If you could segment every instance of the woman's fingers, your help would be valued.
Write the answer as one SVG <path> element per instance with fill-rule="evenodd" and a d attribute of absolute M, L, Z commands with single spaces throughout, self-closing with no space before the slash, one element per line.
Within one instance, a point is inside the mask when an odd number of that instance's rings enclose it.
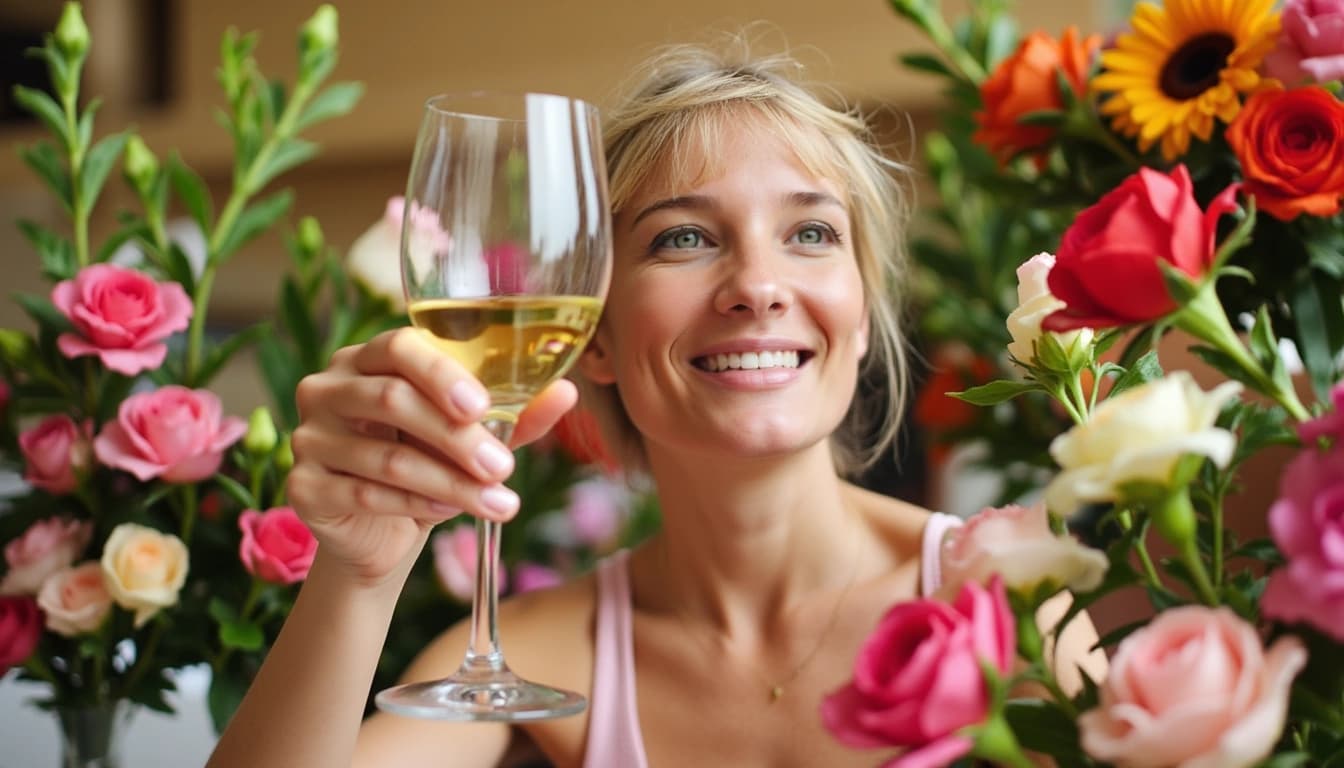
<path fill-rule="evenodd" d="M 553 383 L 531 400 L 527 407 L 521 414 L 511 441 L 514 447 L 527 444 L 539 438 L 552 428 L 559 419 L 576 404 L 578 396 L 576 386 L 565 378 Z"/>
<path fill-rule="evenodd" d="M 411 445 L 356 436 L 341 437 L 324 435 L 301 429 L 295 433 L 296 451 L 305 457 L 293 470 L 300 476 L 291 481 L 288 491 L 299 496 L 293 500 L 309 509 L 321 509 L 325 518 L 352 514 L 393 515 L 432 521 L 448 519 L 464 511 L 501 522 L 512 518 L 518 510 L 519 500 L 514 492 L 497 483 L 481 483 Z"/>
<path fill-rule="evenodd" d="M 464 423 L 478 421 L 483 417 L 489 405 L 488 393 L 478 380 L 450 356 L 436 347 L 423 331 L 412 328 L 403 328 L 378 335 L 358 350 L 350 360 L 356 372 L 366 375 L 378 375 L 402 378 L 408 381 L 439 409 L 452 418 Z"/>

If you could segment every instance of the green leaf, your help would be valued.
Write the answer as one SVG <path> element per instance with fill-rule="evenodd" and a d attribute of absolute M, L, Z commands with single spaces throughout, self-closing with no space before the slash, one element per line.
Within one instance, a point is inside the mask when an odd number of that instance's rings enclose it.
<path fill-rule="evenodd" d="M 213 348 L 205 358 L 197 375 L 197 380 L 191 384 L 195 387 L 203 387 L 207 386 L 220 369 L 243 347 L 254 343 L 270 332 L 271 328 L 269 322 L 261 322 L 233 335 Z"/>
<path fill-rule="evenodd" d="M 208 707 L 215 733 L 222 733 L 241 703 L 248 686 L 247 682 L 234 674 L 230 674 L 228 670 L 223 670 L 212 676 L 207 698 Z"/>
<path fill-rule="evenodd" d="M 72 189 L 67 172 L 58 151 L 50 142 L 42 141 L 20 149 L 20 155 L 23 160 L 47 185 L 55 194 L 68 213 L 73 210 L 73 202 Z"/>
<path fill-rule="evenodd" d="M 1341 299 L 1342 282 L 1336 278 L 1325 278 L 1308 272 L 1298 276 L 1289 290 L 1288 298 L 1296 331 L 1297 347 L 1317 397 L 1322 402 L 1329 402 L 1329 392 L 1338 375 L 1336 364 L 1337 353 L 1344 345 L 1344 303 Z"/>
<path fill-rule="evenodd" d="M 1129 341 L 1117 363 L 1128 370 L 1133 367 L 1138 359 L 1148 352 L 1156 349 L 1156 345 L 1165 329 L 1159 324 L 1154 324 L 1145 327 Z"/>
<path fill-rule="evenodd" d="M 147 511 L 159 502 L 171 494 L 177 489 L 176 485 L 168 483 L 164 483 L 143 498 L 139 505 L 141 510 Z"/>
<path fill-rule="evenodd" d="M 1312 757 L 1311 753 L 1301 752 L 1290 752 L 1275 755 L 1268 759 L 1257 764 L 1257 768 L 1298 768 L 1301 766 L 1309 765 Z"/>
<path fill-rule="evenodd" d="M 272 180 L 281 174 L 303 163 L 317 155 L 320 147 L 316 143 L 298 138 L 289 138 L 281 142 L 257 175 L 255 182 L 255 189 L 261 190 Z"/>
<path fill-rule="evenodd" d="M 908 53 L 899 56 L 899 61 L 903 66 L 916 71 L 952 78 L 956 76 L 943 60 L 933 55 L 924 53 Z"/>
<path fill-rule="evenodd" d="M 58 281 L 72 278 L 76 270 L 74 250 L 73 246 L 67 239 L 31 220 L 21 219 L 16 224 L 25 237 L 38 253 L 42 267 L 43 274 L 50 279 Z"/>
<path fill-rule="evenodd" d="M 68 137 L 64 112 L 51 95 L 43 91 L 19 85 L 15 85 L 12 91 L 14 101 L 21 107 L 41 120 L 53 134 L 60 138 L 68 144 Z"/>
<path fill-rule="evenodd" d="M 1100 637 L 1092 648 L 1108 648 L 1116 645 L 1129 635 L 1147 625 L 1148 620 L 1140 620 L 1134 622 L 1128 623 L 1112 630 Z"/>
<path fill-rule="evenodd" d="M 115 252 L 124 244 L 134 239 L 141 239 L 147 242 L 151 236 L 148 225 L 141 219 L 137 218 L 124 224 L 104 241 L 98 249 L 93 259 L 94 263 L 103 263 L 110 259 Z"/>
<path fill-rule="evenodd" d="M 245 509 L 259 509 L 261 505 L 252 495 L 250 491 L 240 483 L 227 475 L 218 472 L 213 479 L 220 485 L 221 489 L 236 501 Z"/>
<path fill-rule="evenodd" d="M 175 242 L 170 241 L 163 265 L 168 277 L 181 285 L 188 296 L 194 296 L 196 287 L 194 271 L 187 255 L 181 246 Z"/>
<path fill-rule="evenodd" d="M 340 82 L 333 84 L 319 92 L 303 109 L 296 123 L 295 132 L 301 132 L 315 123 L 346 114 L 352 110 L 363 94 L 364 88 L 363 83 L 353 82 Z"/>
<path fill-rule="evenodd" d="M 79 119 L 77 126 L 79 147 L 84 151 L 87 161 L 87 153 L 92 143 L 92 139 L 94 118 L 101 104 L 101 100 L 95 98 L 86 107 Z"/>
<path fill-rule="evenodd" d="M 1132 364 L 1122 375 L 1117 378 L 1107 397 L 1113 397 L 1126 390 L 1155 380 L 1163 376 L 1163 370 L 1160 364 L 1156 350 L 1150 350 Z"/>
<path fill-rule="evenodd" d="M 1033 382 L 1021 382 L 1006 380 L 998 380 L 960 392 L 946 393 L 950 396 L 978 406 L 992 406 L 1012 399 L 1026 393 L 1036 391 L 1043 391 L 1041 386 Z"/>
<path fill-rule="evenodd" d="M 311 309 L 292 276 L 287 276 L 282 285 L 281 308 L 284 323 L 292 338 L 294 344 L 304 357 L 304 364 L 307 370 L 315 370 L 321 363 L 314 358 L 321 348 L 319 333 L 311 315 Z"/>
<path fill-rule="evenodd" d="M 29 315 L 41 329 L 54 333 L 58 333 L 73 330 L 73 326 L 68 318 L 56 308 L 49 299 L 37 295 L 20 293 L 13 296 L 14 301 Z"/>
<path fill-rule="evenodd" d="M 237 612 L 234 607 L 219 597 L 212 597 L 208 604 L 207 609 L 208 614 L 221 624 L 237 621 L 238 616 Z"/>
<path fill-rule="evenodd" d="M 117 164 L 128 139 L 128 135 L 124 132 L 106 136 L 94 145 L 85 158 L 81 171 L 80 187 L 83 204 L 86 210 L 92 209 L 112 168 Z"/>
<path fill-rule="evenodd" d="M 1278 563 L 1283 561 L 1283 556 L 1275 543 L 1270 538 L 1259 538 L 1245 543 L 1228 554 L 1228 558 L 1247 558 L 1269 563 Z"/>
<path fill-rule="evenodd" d="M 238 218 L 224 237 L 218 252 L 210 256 L 216 263 L 220 263 L 242 246 L 267 229 L 288 210 L 293 198 L 293 193 L 289 190 L 284 190 L 247 207 Z"/>
<path fill-rule="evenodd" d="M 167 164 L 168 178 L 173 188 L 181 199 L 191 217 L 205 234 L 210 231 L 213 218 L 213 203 L 207 187 L 199 175 L 184 163 L 176 152 L 168 158 Z"/>
<path fill-rule="evenodd" d="M 986 31 L 984 58 L 987 70 L 991 70 L 1003 59 L 1010 55 L 1017 46 L 1018 42 L 1018 31 L 1016 23 L 1011 15 L 1007 14 L 994 15 Z"/>
<path fill-rule="evenodd" d="M 293 358 L 273 334 L 261 338 L 257 348 L 257 360 L 277 410 L 278 421 L 287 429 L 291 429 L 298 424 L 298 413 L 294 393 L 302 374 L 299 361 Z"/>
<path fill-rule="evenodd" d="M 264 645 L 264 634 L 261 627 L 252 622 L 239 620 L 220 624 L 219 638 L 224 647 L 245 651 L 253 651 L 258 650 Z"/>
<path fill-rule="evenodd" d="M 1043 126 L 1056 127 L 1063 124 L 1067 116 L 1064 111 L 1047 109 L 1026 112 L 1018 116 L 1016 121 L 1019 125 L 1030 126 Z"/>
<path fill-rule="evenodd" d="M 1011 699 L 1004 704 L 1004 716 L 1023 748 L 1049 754 L 1061 765 L 1075 766 L 1087 764 L 1087 758 L 1081 751 L 1077 726 L 1073 719 L 1052 703 L 1041 699 Z"/>
<path fill-rule="evenodd" d="M 1179 306 L 1185 306 L 1198 295 L 1199 287 L 1188 274 L 1164 260 L 1159 259 L 1156 262 L 1162 274 L 1164 284 L 1169 295 Z"/>
<path fill-rule="evenodd" d="M 1225 353 L 1214 348 L 1200 345 L 1190 346 L 1189 350 L 1210 366 L 1222 373 L 1230 379 L 1241 382 L 1255 388 L 1259 386 L 1258 382 L 1252 380 L 1237 361 Z"/>

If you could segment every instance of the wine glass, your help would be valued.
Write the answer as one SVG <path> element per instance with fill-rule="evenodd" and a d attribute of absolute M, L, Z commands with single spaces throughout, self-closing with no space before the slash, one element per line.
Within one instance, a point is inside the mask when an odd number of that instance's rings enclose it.
<path fill-rule="evenodd" d="M 401 244 L 402 277 L 411 321 L 483 383 L 492 400 L 483 424 L 506 445 L 521 410 L 533 396 L 569 370 L 596 328 L 611 273 L 611 227 L 597 109 L 577 99 L 537 93 L 478 92 L 434 97 L 427 101 L 408 180 Z M 391 713 L 434 719 L 520 721 L 566 716 L 582 712 L 587 701 L 579 694 L 523 680 L 507 669 L 497 630 L 497 576 L 501 523 L 476 519 L 478 556 L 469 645 L 461 668 L 447 679 L 398 686 L 377 693 L 376 706 Z"/>

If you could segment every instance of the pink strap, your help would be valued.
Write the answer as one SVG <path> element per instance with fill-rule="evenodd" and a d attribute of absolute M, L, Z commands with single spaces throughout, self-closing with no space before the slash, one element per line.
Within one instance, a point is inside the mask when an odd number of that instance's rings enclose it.
<path fill-rule="evenodd" d="M 949 530 L 961 525 L 962 521 L 956 516 L 936 512 L 931 515 L 924 528 L 921 550 L 921 596 L 933 596 L 941 586 L 941 553 L 943 540 Z"/>
<path fill-rule="evenodd" d="M 628 552 L 622 550 L 603 560 L 596 569 L 597 597 L 595 624 L 595 655 L 584 768 L 647 768 L 648 764 L 638 720 L 632 629 L 632 610 L 627 563 Z"/>

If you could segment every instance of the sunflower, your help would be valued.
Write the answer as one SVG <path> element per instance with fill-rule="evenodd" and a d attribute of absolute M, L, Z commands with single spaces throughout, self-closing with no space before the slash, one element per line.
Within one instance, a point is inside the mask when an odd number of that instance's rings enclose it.
<path fill-rule="evenodd" d="M 1280 17 L 1273 10 L 1274 0 L 1168 0 L 1164 8 L 1145 1 L 1137 6 L 1131 20 L 1132 33 L 1119 35 L 1115 46 L 1101 53 L 1103 72 L 1093 79 L 1093 86 L 1100 91 L 1113 93 L 1101 106 L 1101 113 L 1110 117 L 1115 130 L 1128 137 L 1138 137 L 1140 151 L 1146 151 L 1160 139 L 1163 158 L 1170 162 L 1187 152 L 1192 135 L 1206 142 L 1211 136 L 1215 118 L 1229 123 L 1240 111 L 1242 95 L 1262 87 L 1262 80 L 1256 71 L 1265 55 L 1273 50 Z"/>

